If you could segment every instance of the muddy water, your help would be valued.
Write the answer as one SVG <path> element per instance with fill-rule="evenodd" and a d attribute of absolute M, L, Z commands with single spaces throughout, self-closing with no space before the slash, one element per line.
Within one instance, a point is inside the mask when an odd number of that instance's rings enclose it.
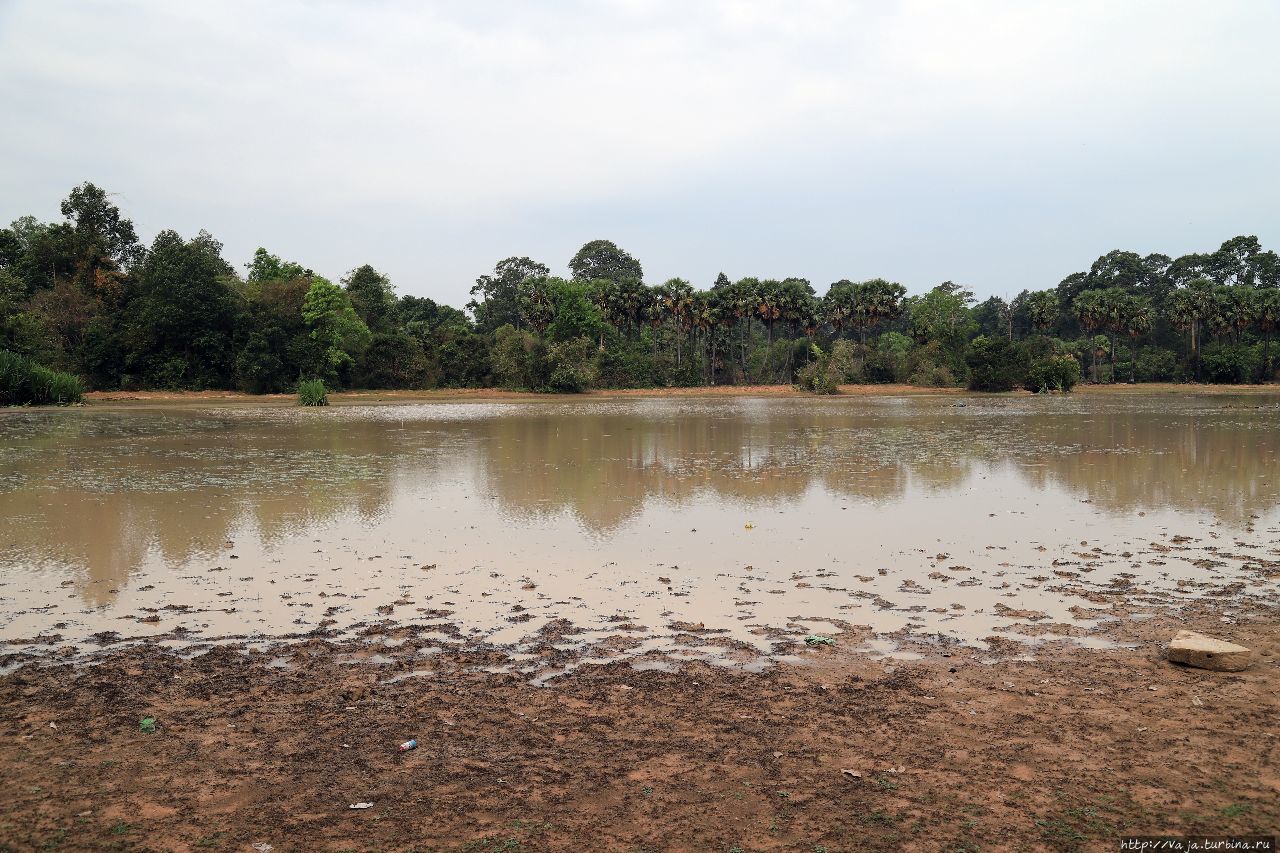
<path fill-rule="evenodd" d="M 1230 609 L 1280 600 L 1280 396 L 1082 395 L 1039 398 L 691 398 L 401 405 L 304 410 L 242 407 L 96 408 L 0 412 L 0 636 L 13 651 L 81 646 L 101 631 L 186 645 L 242 636 L 273 638 L 323 629 L 347 635 L 382 621 L 430 626 L 441 638 L 495 644 L 519 662 L 552 625 L 557 648 L 580 648 L 585 659 L 646 654 L 645 667 L 685 657 L 757 665 L 807 633 L 846 633 L 873 654 L 903 654 L 910 638 L 987 646 L 994 636 L 1033 644 L 1055 637 L 1102 647 L 1099 626 L 1210 595 Z"/>

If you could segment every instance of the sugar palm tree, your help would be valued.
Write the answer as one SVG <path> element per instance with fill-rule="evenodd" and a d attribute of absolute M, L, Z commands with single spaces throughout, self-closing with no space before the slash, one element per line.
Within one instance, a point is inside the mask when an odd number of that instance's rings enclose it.
<path fill-rule="evenodd" d="M 1094 331 L 1106 324 L 1108 317 L 1101 290 L 1086 290 L 1077 295 L 1072 305 L 1073 310 L 1083 330 L 1091 337 Z M 1091 365 L 1092 381 L 1096 383 L 1098 379 L 1098 354 L 1096 346 L 1091 346 L 1092 356 Z"/>
<path fill-rule="evenodd" d="M 1280 324 L 1280 289 L 1274 288 L 1268 288 L 1257 290 L 1255 296 L 1256 322 L 1263 337 L 1264 347 L 1264 353 L 1262 363 L 1262 378 L 1267 381 L 1274 377 L 1275 371 L 1271 363 L 1271 356 L 1270 351 L 1273 333 Z"/>
<path fill-rule="evenodd" d="M 676 366 L 681 366 L 684 333 L 689 326 L 688 321 L 693 302 L 693 289 L 689 282 L 678 278 L 673 278 L 654 289 L 657 310 L 653 313 L 656 319 L 665 316 L 671 320 L 676 339 Z"/>
<path fill-rule="evenodd" d="M 1126 310 L 1123 316 L 1123 331 L 1129 336 L 1130 344 L 1130 384 L 1134 383 L 1136 379 L 1137 340 L 1141 336 L 1149 333 L 1152 323 L 1151 299 L 1142 296 L 1130 295 Z"/>
<path fill-rule="evenodd" d="M 1026 308 L 1033 327 L 1042 335 L 1046 335 L 1056 322 L 1060 313 L 1058 296 L 1056 292 L 1051 290 L 1030 293 L 1026 300 Z"/>
<path fill-rule="evenodd" d="M 1175 290 L 1170 294 L 1166 302 L 1166 312 L 1169 319 L 1175 326 L 1188 332 L 1191 355 L 1195 368 L 1197 382 L 1200 377 L 1200 367 L 1199 350 L 1201 325 L 1211 316 L 1213 309 L 1213 282 L 1204 278 L 1197 278 L 1188 282 L 1186 286 Z"/>

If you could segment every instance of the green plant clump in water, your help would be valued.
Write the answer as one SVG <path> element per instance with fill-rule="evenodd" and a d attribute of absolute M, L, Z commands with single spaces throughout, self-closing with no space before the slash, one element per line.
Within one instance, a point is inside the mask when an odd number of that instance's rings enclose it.
<path fill-rule="evenodd" d="M 0 349 L 0 405 L 65 405 L 80 402 L 83 391 L 81 380 L 73 375 L 53 370 L 7 350 Z"/>
<path fill-rule="evenodd" d="M 327 392 L 322 380 L 315 379 L 299 381 L 298 388 L 299 406 L 328 406 Z"/>
<path fill-rule="evenodd" d="M 805 637 L 805 643 L 810 646 L 826 645 L 827 646 L 834 646 L 835 642 L 832 638 L 821 635 L 814 635 L 812 634 Z"/>

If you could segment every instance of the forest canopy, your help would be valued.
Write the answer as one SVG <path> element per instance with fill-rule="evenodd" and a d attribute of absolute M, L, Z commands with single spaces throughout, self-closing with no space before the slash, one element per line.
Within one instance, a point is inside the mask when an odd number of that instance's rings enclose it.
<path fill-rule="evenodd" d="M 464 310 L 397 292 L 390 278 L 366 263 L 335 282 L 262 247 L 239 269 L 223 257 L 223 245 L 205 230 L 189 238 L 165 229 L 147 247 L 104 190 L 89 182 L 74 188 L 61 205 L 62 222 L 45 223 L 26 215 L 0 230 L 0 350 L 77 377 L 93 389 L 238 389 L 254 393 L 292 391 L 302 379 L 321 379 L 328 388 L 496 387 L 577 392 L 591 388 L 793 383 L 822 392 L 844 383 L 908 383 L 930 386 L 965 385 L 980 390 L 1067 390 L 1078 378 L 1094 382 L 1198 381 L 1232 383 L 1275 381 L 1277 368 L 1272 342 L 1280 316 L 1280 259 L 1251 236 L 1232 237 L 1210 252 L 1175 257 L 1115 250 L 1051 286 L 978 302 L 969 288 L 948 281 L 915 296 L 887 278 L 835 281 L 820 296 L 809 279 L 718 278 L 703 289 L 681 278 L 646 284 L 641 261 L 607 239 L 591 239 L 567 262 L 570 278 L 553 277 L 550 266 L 526 257 L 506 257 L 477 279 Z"/>

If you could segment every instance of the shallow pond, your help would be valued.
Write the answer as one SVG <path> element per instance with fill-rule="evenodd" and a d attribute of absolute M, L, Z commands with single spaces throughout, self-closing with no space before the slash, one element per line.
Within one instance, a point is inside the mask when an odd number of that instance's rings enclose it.
<path fill-rule="evenodd" d="M 592 650 L 590 660 L 648 653 L 753 665 L 786 638 L 862 626 L 867 653 L 891 656 L 904 636 L 984 646 L 992 635 L 1032 643 L 1066 636 L 1086 646 L 1107 644 L 1091 632 L 1116 617 L 1214 594 L 1229 606 L 1280 601 L 1280 395 L 1081 394 L 1049 397 L 644 398 L 438 403 L 322 409 L 160 406 L 0 412 L 0 636 L 14 650 L 83 641 L 98 631 L 202 643 L 226 637 L 296 635 L 321 627 L 343 634 L 383 620 L 437 626 L 442 638 L 496 644 L 518 661 L 549 624 L 561 646 Z"/>

